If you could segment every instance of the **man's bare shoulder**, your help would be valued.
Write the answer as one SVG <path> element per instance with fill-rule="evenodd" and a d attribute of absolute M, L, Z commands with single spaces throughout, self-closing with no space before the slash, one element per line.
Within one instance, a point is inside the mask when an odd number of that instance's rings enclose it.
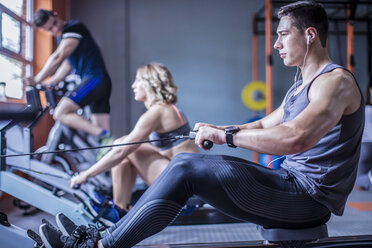
<path fill-rule="evenodd" d="M 361 96 L 360 91 L 354 77 L 350 72 L 342 68 L 338 68 L 330 72 L 325 73 L 318 77 L 318 79 L 314 81 L 314 86 L 309 96 L 320 96 L 324 101 L 325 98 L 332 99 L 343 102 L 346 106 L 345 110 L 345 114 L 350 113 L 354 111 L 358 108 L 360 104 Z"/>
<path fill-rule="evenodd" d="M 355 80 L 353 76 L 350 72 L 346 70 L 341 68 L 337 68 L 330 72 L 322 74 L 319 78 L 321 80 L 325 80 L 328 82 L 332 82 L 342 84 L 351 84 L 355 85 L 356 84 Z"/>
<path fill-rule="evenodd" d="M 353 76 L 350 72 L 346 70 L 341 68 L 338 68 L 330 72 L 325 73 L 319 76 L 314 82 L 312 88 L 317 91 L 318 90 L 322 90 L 325 94 L 328 90 L 330 94 L 348 93 L 359 93 L 359 91 L 355 80 Z"/>

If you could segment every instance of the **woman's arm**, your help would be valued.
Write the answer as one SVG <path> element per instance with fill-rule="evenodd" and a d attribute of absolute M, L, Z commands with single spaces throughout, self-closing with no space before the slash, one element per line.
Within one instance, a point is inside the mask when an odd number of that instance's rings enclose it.
<path fill-rule="evenodd" d="M 77 184 L 85 183 L 88 179 L 108 170 L 115 166 L 138 148 L 140 144 L 132 145 L 114 147 L 100 160 L 87 170 L 82 172 L 78 175 L 72 178 L 70 186 L 72 187 Z M 143 141 L 147 140 L 149 134 L 157 128 L 160 124 L 160 120 L 159 115 L 161 114 L 162 108 L 161 106 L 155 106 L 157 107 L 152 107 L 140 117 L 131 133 L 116 140 L 113 144 L 133 143 L 131 142 Z"/>

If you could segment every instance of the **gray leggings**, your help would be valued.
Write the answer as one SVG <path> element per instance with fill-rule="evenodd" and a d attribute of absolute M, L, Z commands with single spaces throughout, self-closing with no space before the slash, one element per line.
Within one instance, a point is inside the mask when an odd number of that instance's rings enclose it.
<path fill-rule="evenodd" d="M 312 199 L 292 175 L 283 169 L 273 170 L 239 158 L 221 155 L 189 154 L 178 154 L 170 163 L 166 169 L 157 180 L 153 183 L 129 212 L 113 226 L 106 230 L 103 235 L 102 244 L 106 247 L 131 247 L 146 238 L 162 230 L 176 218 L 181 209 L 192 195 L 196 195 L 222 212 L 237 219 L 251 222 L 268 227 L 297 228 L 309 227 L 325 223 L 330 217 L 330 211 L 324 206 Z"/>

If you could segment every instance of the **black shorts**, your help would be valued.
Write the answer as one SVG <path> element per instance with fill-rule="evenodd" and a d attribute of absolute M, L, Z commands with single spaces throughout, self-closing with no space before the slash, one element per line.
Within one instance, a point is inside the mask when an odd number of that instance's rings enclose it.
<path fill-rule="evenodd" d="M 82 78 L 82 82 L 69 94 L 67 96 L 81 107 L 88 105 L 90 106 L 92 113 L 110 113 L 110 105 L 109 101 L 111 93 L 111 78 L 106 74 L 101 76 L 96 76 L 86 77 Z"/>

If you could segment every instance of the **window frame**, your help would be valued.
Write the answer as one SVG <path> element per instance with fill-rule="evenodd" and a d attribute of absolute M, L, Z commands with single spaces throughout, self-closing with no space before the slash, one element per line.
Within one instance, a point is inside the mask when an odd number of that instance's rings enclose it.
<path fill-rule="evenodd" d="M 34 37 L 33 30 L 34 26 L 30 21 L 32 18 L 33 0 L 23 0 L 23 3 L 26 7 L 26 19 L 18 15 L 8 8 L 0 3 L 0 54 L 10 58 L 18 61 L 22 63 L 22 77 L 30 76 L 33 69 L 33 60 L 34 50 L 33 41 Z M 2 46 L 2 13 L 6 14 L 20 22 L 21 26 L 20 39 L 20 49 L 19 53 L 10 50 Z M 23 87 L 22 98 L 19 99 L 10 97 L 7 98 L 6 102 L 24 103 L 26 102 L 25 95 L 25 87 Z M 29 29 L 30 27 L 30 32 L 27 32 L 27 25 Z M 25 32 L 24 37 L 23 37 L 22 33 Z M 21 29 L 25 28 L 25 31 Z M 26 38 L 26 35 L 30 37 Z M 30 44 L 26 44 L 27 41 Z"/>

